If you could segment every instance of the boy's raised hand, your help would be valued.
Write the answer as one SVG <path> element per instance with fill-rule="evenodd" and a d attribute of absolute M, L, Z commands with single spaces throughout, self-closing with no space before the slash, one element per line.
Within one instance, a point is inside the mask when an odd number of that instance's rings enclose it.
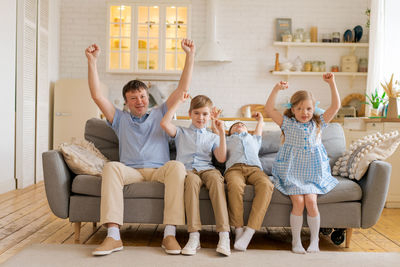
<path fill-rule="evenodd" d="M 181 42 L 181 46 L 185 53 L 189 54 L 193 54 L 194 56 L 195 50 L 195 46 L 193 40 L 185 39 L 184 38 Z"/>
<path fill-rule="evenodd" d="M 211 114 L 210 115 L 212 119 L 218 119 L 221 113 L 222 113 L 222 109 L 218 109 L 218 108 L 214 106 L 211 111 Z"/>
<path fill-rule="evenodd" d="M 279 82 L 275 85 L 273 89 L 276 90 L 284 90 L 288 88 L 288 82 L 284 81 L 281 81 Z"/>
<path fill-rule="evenodd" d="M 323 80 L 328 83 L 329 83 L 329 84 L 334 82 L 334 74 L 330 72 L 331 73 L 327 73 L 323 74 Z"/>
<path fill-rule="evenodd" d="M 89 62 L 90 61 L 96 61 L 100 53 L 100 48 L 97 44 L 93 44 L 86 48 L 85 50 L 85 54 Z"/>
<path fill-rule="evenodd" d="M 253 116 L 258 122 L 263 121 L 263 116 L 261 112 L 255 112 L 255 114 Z"/>
<path fill-rule="evenodd" d="M 224 122 L 220 120 L 216 119 L 214 121 L 216 128 L 217 133 L 216 134 L 220 135 L 225 133 L 225 131 Z"/>

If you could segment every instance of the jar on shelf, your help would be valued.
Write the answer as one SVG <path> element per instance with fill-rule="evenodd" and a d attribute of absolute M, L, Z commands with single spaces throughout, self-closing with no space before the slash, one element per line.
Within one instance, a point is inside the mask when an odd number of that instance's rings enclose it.
<path fill-rule="evenodd" d="M 340 41 L 340 32 L 333 32 L 332 35 L 332 42 L 337 43 L 341 42 Z"/>
<path fill-rule="evenodd" d="M 358 68 L 358 72 L 367 72 L 368 70 L 368 59 L 366 58 L 360 58 Z"/>
<path fill-rule="evenodd" d="M 319 71 L 321 72 L 325 72 L 326 70 L 326 65 L 325 61 L 319 61 Z"/>
<path fill-rule="evenodd" d="M 310 33 L 308 32 L 304 32 L 303 35 L 303 42 L 311 42 L 311 40 Z"/>
<path fill-rule="evenodd" d="M 312 72 L 319 72 L 320 70 L 320 66 L 319 61 L 313 61 L 312 64 Z"/>
<path fill-rule="evenodd" d="M 303 40 L 304 29 L 303 28 L 300 28 L 296 29 L 296 31 L 293 36 L 293 41 L 296 42 L 302 42 Z"/>
<path fill-rule="evenodd" d="M 291 31 L 286 31 L 280 36 L 282 37 L 282 41 L 285 42 L 291 42 L 292 40 L 292 36 L 290 32 Z"/>
<path fill-rule="evenodd" d="M 331 68 L 331 72 L 339 72 L 339 66 L 337 65 L 332 65 Z"/>
<path fill-rule="evenodd" d="M 311 72 L 312 70 L 312 62 L 310 61 L 305 61 L 303 69 L 303 71 L 307 72 Z"/>
<path fill-rule="evenodd" d="M 330 33 L 326 33 L 324 34 L 323 34 L 322 38 L 322 42 L 332 42 L 332 38 Z"/>

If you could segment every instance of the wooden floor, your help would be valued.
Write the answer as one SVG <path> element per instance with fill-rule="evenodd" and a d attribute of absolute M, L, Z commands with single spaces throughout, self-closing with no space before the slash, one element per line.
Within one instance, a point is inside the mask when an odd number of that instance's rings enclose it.
<path fill-rule="evenodd" d="M 58 218 L 50 211 L 44 191 L 44 186 L 42 182 L 21 190 L 17 190 L 0 195 L 0 264 L 20 251 L 25 247 L 35 243 L 58 244 L 74 244 L 74 227 L 68 220 Z M 339 246 L 334 245 L 328 236 L 320 235 L 320 249 L 326 251 L 400 252 L 400 209 L 385 209 L 378 223 L 370 229 L 354 229 L 350 248 L 345 248 L 344 243 Z M 149 224 L 126 224 L 121 229 L 122 238 L 125 246 L 145 246 L 160 247 L 164 226 Z M 248 249 L 283 250 L 289 250 L 291 241 L 290 228 L 264 228 L 256 233 Z M 107 234 L 104 227 L 93 227 L 93 223 L 82 223 L 80 244 L 100 244 Z M 202 247 L 216 248 L 218 237 L 213 226 L 205 226 L 201 233 Z M 183 246 L 187 238 L 186 227 L 178 227 L 177 232 L 178 242 Z M 303 244 L 307 247 L 309 234 L 307 229 L 303 229 Z"/>

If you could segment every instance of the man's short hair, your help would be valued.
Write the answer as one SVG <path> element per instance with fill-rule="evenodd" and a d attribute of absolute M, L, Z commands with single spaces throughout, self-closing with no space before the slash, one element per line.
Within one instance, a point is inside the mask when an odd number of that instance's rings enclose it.
<path fill-rule="evenodd" d="M 122 92 L 124 100 L 126 101 L 126 93 L 128 92 L 132 92 L 136 91 L 145 90 L 147 93 L 148 95 L 148 89 L 147 85 L 143 82 L 138 80 L 131 80 L 124 86 Z"/>

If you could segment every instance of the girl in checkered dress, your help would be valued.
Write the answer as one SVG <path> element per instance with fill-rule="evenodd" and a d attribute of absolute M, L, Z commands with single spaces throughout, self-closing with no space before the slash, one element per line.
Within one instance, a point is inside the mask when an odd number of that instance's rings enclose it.
<path fill-rule="evenodd" d="M 306 91 L 299 91 L 293 94 L 283 115 L 274 108 L 278 91 L 288 89 L 288 83 L 281 81 L 275 85 L 267 101 L 265 108 L 269 117 L 280 126 L 283 133 L 284 142 L 279 151 L 274 162 L 272 172 L 274 185 L 280 192 L 290 197 L 293 207 L 290 216 L 290 222 L 292 234 L 292 252 L 302 254 L 306 253 L 301 243 L 300 233 L 303 222 L 303 216 L 304 206 L 307 210 L 307 221 L 310 229 L 311 239 L 307 252 L 318 252 L 320 218 L 317 203 L 317 195 L 327 193 L 335 187 L 338 182 L 331 174 L 328 156 L 321 140 L 321 130 L 326 127 L 326 123 L 330 122 L 340 107 L 340 100 L 333 73 L 327 73 L 323 75 L 323 80 L 328 83 L 331 93 L 331 105 L 323 114 L 319 115 L 323 110 L 319 109 L 311 93 Z"/>

